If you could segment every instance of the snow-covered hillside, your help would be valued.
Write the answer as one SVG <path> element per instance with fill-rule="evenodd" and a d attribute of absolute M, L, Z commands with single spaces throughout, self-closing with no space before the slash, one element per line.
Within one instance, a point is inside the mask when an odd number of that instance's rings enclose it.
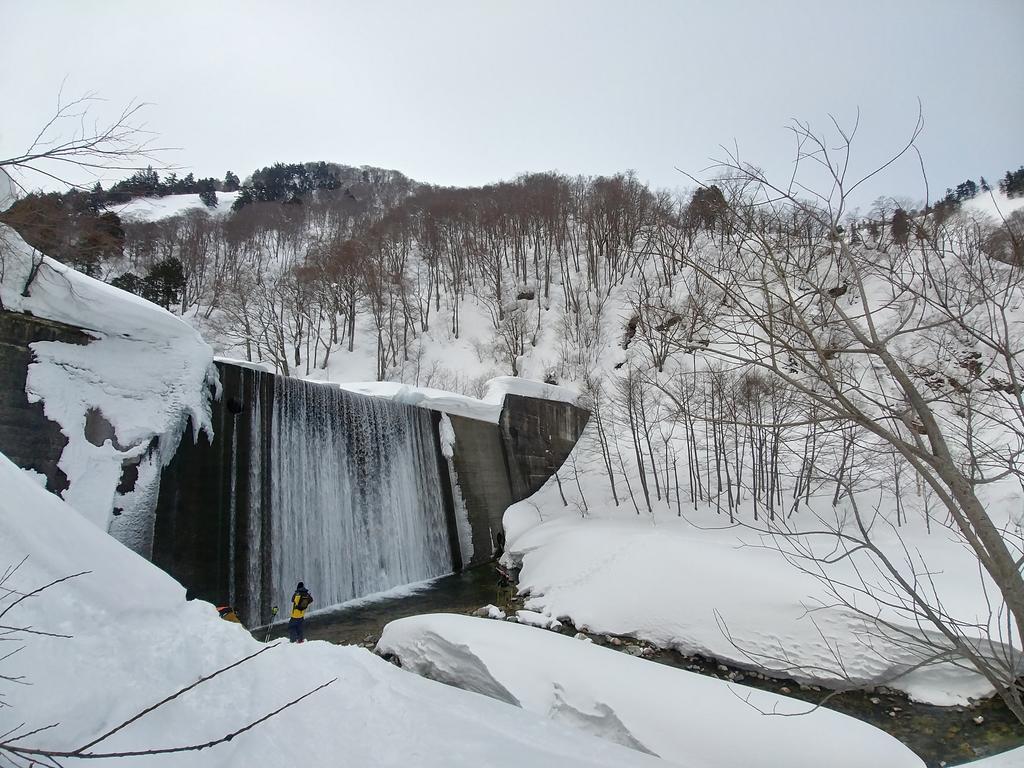
<path fill-rule="evenodd" d="M 963 206 L 966 211 L 983 215 L 991 222 L 1000 222 L 1007 218 L 1013 213 L 1024 208 L 1024 196 L 1010 198 L 998 190 L 993 190 L 987 193 L 980 193 L 975 197 L 965 202 Z"/>
<path fill-rule="evenodd" d="M 126 203 L 113 205 L 108 209 L 117 214 L 123 221 L 134 222 L 153 222 L 185 214 L 192 211 L 204 212 L 212 217 L 224 217 L 229 215 L 238 192 L 217 192 L 217 205 L 213 207 L 207 206 L 200 198 L 199 194 L 178 194 L 159 197 L 137 197 Z"/>

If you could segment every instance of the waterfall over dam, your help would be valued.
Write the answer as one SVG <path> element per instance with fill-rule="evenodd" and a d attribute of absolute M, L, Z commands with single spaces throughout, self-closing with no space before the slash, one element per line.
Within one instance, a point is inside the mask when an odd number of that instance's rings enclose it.
<path fill-rule="evenodd" d="M 194 594 L 217 603 L 230 602 L 249 626 L 269 620 L 271 606 L 286 606 L 298 580 L 310 585 L 317 609 L 452 572 L 462 566 L 454 552 L 458 544 L 446 468 L 440 452 L 435 412 L 391 401 L 350 393 L 335 386 L 294 379 L 232 365 L 219 365 L 224 392 L 216 412 L 214 443 L 202 436 L 191 446 L 186 439 L 164 474 L 154 522 L 153 561 L 188 585 Z"/>
<path fill-rule="evenodd" d="M 381 399 L 352 394 L 333 387 L 276 376 L 271 436 L 272 446 L 269 472 L 274 513 L 271 520 L 272 579 L 275 595 L 290 595 L 297 581 L 303 580 L 316 590 L 317 605 L 330 605 L 452 572 L 453 564 L 445 517 L 445 503 L 437 454 L 438 444 L 431 412 Z"/>

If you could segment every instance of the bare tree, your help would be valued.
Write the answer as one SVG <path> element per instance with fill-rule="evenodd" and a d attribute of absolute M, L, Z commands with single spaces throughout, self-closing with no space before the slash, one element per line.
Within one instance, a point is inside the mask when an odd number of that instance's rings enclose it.
<path fill-rule="evenodd" d="M 6 158 L 0 156 L 0 168 L 8 172 L 20 188 L 24 189 L 16 176 L 41 176 L 64 186 L 83 188 L 68 172 L 85 170 L 96 178 L 103 172 L 138 170 L 154 163 L 154 157 L 169 148 L 153 146 L 154 134 L 146 130 L 139 117 L 146 104 L 132 101 L 110 119 L 102 120 L 94 114 L 103 101 L 94 91 L 69 100 L 65 97 L 62 86 L 58 94 L 54 112 L 24 150 Z"/>
<path fill-rule="evenodd" d="M 855 178 L 850 171 L 856 127 L 847 131 L 833 120 L 836 137 L 819 135 L 803 122 L 792 126 L 798 150 L 792 178 L 778 184 L 731 152 L 718 166 L 718 184 L 736 192 L 727 198 L 725 246 L 734 254 L 725 270 L 684 254 L 681 266 L 700 275 L 726 303 L 713 318 L 704 355 L 739 370 L 759 370 L 783 384 L 823 421 L 838 424 L 836 453 L 820 452 L 816 472 L 834 479 L 834 503 L 843 498 L 856 505 L 855 490 L 879 477 L 870 470 L 897 455 L 940 503 L 950 525 L 996 590 L 991 624 L 958 621 L 945 609 L 941 594 L 922 588 L 922 564 L 878 545 L 867 517 L 855 509 L 854 519 L 812 531 L 831 538 L 833 560 L 867 554 L 885 576 L 887 586 L 830 583 L 835 590 L 866 588 L 877 601 L 910 613 L 928 628 L 914 637 L 937 657 L 968 665 L 987 679 L 1017 717 L 1024 721 L 1024 690 L 1019 676 L 1024 666 L 1019 646 L 1024 635 L 1024 541 L 1019 530 L 991 515 L 980 495 L 985 486 L 1004 481 L 1024 482 L 1024 357 L 1015 309 L 1024 299 L 1024 275 L 1019 267 L 986 257 L 947 219 L 918 221 L 930 233 L 912 248 L 842 227 L 850 196 L 868 180 L 913 150 L 922 125 L 920 119 L 908 143 L 870 172 Z M 821 547 L 806 549 L 808 533 L 781 523 L 776 529 L 792 555 L 821 562 Z M 877 631 L 891 635 L 894 627 L 875 617 Z M 825 180 L 824 186 L 808 180 L 808 171 Z"/>

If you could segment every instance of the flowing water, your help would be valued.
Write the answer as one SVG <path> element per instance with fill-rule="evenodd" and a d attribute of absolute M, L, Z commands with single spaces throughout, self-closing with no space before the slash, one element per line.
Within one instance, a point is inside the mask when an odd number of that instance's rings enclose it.
<path fill-rule="evenodd" d="M 357 395 L 330 386 L 275 376 L 269 457 L 271 566 L 274 602 L 287 601 L 299 580 L 305 582 L 314 593 L 319 608 L 452 572 L 452 559 L 447 530 L 436 433 L 431 412 L 390 401 Z"/>
<path fill-rule="evenodd" d="M 441 577 L 416 587 L 404 594 L 370 600 L 354 605 L 340 607 L 307 615 L 304 625 L 305 637 L 310 640 L 325 640 L 333 643 L 374 645 L 388 622 L 404 617 L 435 612 L 454 613 L 469 613 L 497 599 L 497 577 L 493 566 L 489 564 Z M 271 637 L 286 637 L 287 633 L 284 621 L 273 628 Z M 266 636 L 266 628 L 258 628 L 253 635 L 262 641 Z"/>

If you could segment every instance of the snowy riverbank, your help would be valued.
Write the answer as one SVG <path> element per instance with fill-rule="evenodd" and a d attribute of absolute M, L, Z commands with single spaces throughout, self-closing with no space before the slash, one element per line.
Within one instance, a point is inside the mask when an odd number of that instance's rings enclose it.
<path fill-rule="evenodd" d="M 782 755 L 790 768 L 850 768 L 874 764 L 891 768 L 924 766 L 922 761 L 898 741 L 872 726 L 824 708 L 816 709 L 801 701 L 651 663 L 583 641 L 517 624 L 462 616 L 438 614 L 404 619 L 389 624 L 378 644 L 378 652 L 394 655 L 410 671 L 503 701 L 626 746 L 663 757 L 673 763 L 694 768 L 734 765 L 749 768 L 778 767 Z"/>

